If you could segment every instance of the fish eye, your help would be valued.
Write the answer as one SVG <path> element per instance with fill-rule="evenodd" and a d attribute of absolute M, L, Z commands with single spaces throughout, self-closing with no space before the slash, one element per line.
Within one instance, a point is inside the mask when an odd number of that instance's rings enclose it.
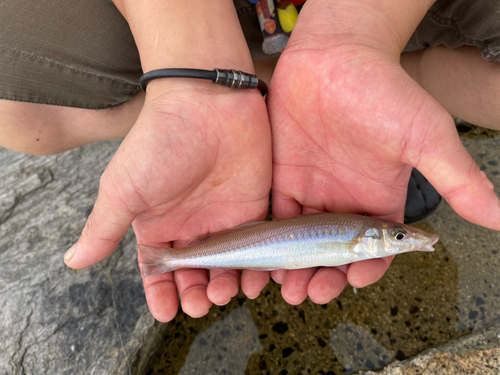
<path fill-rule="evenodd" d="M 392 230 L 391 235 L 394 238 L 399 241 L 403 240 L 406 236 L 407 232 L 404 228 L 400 227 L 397 227 Z"/>

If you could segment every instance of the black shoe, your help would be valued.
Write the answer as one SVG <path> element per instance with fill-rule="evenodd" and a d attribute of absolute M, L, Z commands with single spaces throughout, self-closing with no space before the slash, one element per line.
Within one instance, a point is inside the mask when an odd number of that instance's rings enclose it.
<path fill-rule="evenodd" d="M 413 168 L 409 182 L 407 198 L 405 206 L 404 220 L 405 224 L 413 223 L 421 220 L 425 218 L 435 211 L 438 206 L 442 198 L 439 194 L 420 172 Z"/>

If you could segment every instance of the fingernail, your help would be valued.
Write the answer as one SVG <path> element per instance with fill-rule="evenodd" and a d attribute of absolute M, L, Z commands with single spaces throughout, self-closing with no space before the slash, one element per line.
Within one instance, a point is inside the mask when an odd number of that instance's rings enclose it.
<path fill-rule="evenodd" d="M 228 298 L 230 299 L 226 302 L 221 304 L 216 304 L 219 306 L 223 306 L 228 304 L 231 300 L 231 298 Z"/>
<path fill-rule="evenodd" d="M 65 263 L 67 263 L 72 259 L 76 252 L 77 248 L 77 244 L 75 244 L 65 253 L 64 258 Z"/>

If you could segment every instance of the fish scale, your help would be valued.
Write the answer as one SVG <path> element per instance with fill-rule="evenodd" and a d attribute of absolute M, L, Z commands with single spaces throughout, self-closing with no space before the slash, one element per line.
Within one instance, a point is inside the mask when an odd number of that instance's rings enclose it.
<path fill-rule="evenodd" d="M 297 216 L 297 217 L 269 222 L 250 223 L 219 234 L 215 234 L 193 246 L 182 249 L 162 249 L 138 245 L 142 260 L 141 269 L 144 276 L 154 275 L 182 268 L 235 269 L 255 269 L 259 270 L 294 269 L 322 266 L 336 266 L 366 259 L 392 255 L 396 250 L 379 251 L 383 246 L 387 246 L 391 239 L 386 238 L 394 227 L 409 233 L 405 243 L 399 242 L 400 252 L 419 250 L 417 247 L 427 250 L 430 242 L 437 241 L 437 236 L 428 234 L 415 228 L 360 215 L 323 213 Z"/>

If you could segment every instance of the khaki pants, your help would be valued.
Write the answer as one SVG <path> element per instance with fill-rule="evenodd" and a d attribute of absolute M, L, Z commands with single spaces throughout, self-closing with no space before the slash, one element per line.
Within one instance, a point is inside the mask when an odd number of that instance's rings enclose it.
<path fill-rule="evenodd" d="M 34 103 L 93 109 L 102 109 L 112 107 L 130 100 L 139 89 L 138 80 L 142 73 L 138 51 L 127 23 L 110 0 L 2 0 L 0 6 L 0 99 Z M 442 44 L 452 48 L 467 45 L 478 46 L 485 59 L 500 59 L 500 2 L 484 0 L 438 0 L 422 21 L 410 40 L 405 50 L 412 51 Z M 254 6 L 246 0 L 233 0 L 253 59 L 262 59 L 268 57 L 261 50 L 262 38 Z"/>

